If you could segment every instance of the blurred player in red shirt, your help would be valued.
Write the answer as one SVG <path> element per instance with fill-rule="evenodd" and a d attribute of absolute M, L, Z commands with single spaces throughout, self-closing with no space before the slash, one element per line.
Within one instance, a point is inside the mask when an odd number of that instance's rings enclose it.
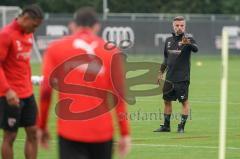
<path fill-rule="evenodd" d="M 43 17 L 43 13 L 40 7 L 36 5 L 30 5 L 23 9 L 22 13 L 14 20 L 0 31 L 0 124 L 2 129 L 4 130 L 2 146 L 2 159 L 13 159 L 13 144 L 17 134 L 18 127 L 24 127 L 26 132 L 25 155 L 27 159 L 35 159 L 37 155 L 36 125 L 37 108 L 33 93 L 31 81 L 30 54 L 32 49 L 33 37 L 33 33 L 37 27 L 41 24 Z"/>
<path fill-rule="evenodd" d="M 40 112 L 38 125 L 39 127 L 39 138 L 42 146 L 48 149 L 48 142 L 50 137 L 47 126 L 47 122 L 52 92 L 52 88 L 58 89 L 59 101 L 55 109 L 58 117 L 57 124 L 57 129 L 59 141 L 59 153 L 60 159 L 112 159 L 113 135 L 113 126 L 112 113 L 111 109 L 115 107 L 116 112 L 121 134 L 119 141 L 119 148 L 120 156 L 123 157 L 129 152 L 131 140 L 129 134 L 129 123 L 125 115 L 127 110 L 125 103 L 122 98 L 124 86 L 124 78 L 121 60 L 117 58 L 120 52 L 112 45 L 107 46 L 107 44 L 103 39 L 96 35 L 100 28 L 96 13 L 92 8 L 83 8 L 78 10 L 75 14 L 74 20 L 77 27 L 72 35 L 65 37 L 50 44 L 44 55 L 43 73 L 44 79 L 41 85 L 40 98 Z M 108 99 L 111 95 L 112 102 Z"/>

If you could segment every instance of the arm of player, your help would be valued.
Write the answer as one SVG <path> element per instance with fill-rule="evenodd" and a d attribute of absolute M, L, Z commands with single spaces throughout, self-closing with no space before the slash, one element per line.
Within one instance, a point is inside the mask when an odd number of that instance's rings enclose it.
<path fill-rule="evenodd" d="M 2 32 L 0 34 L 0 78 L 0 85 L 3 92 L 5 92 L 6 99 L 9 105 L 15 106 L 19 106 L 19 103 L 20 101 L 18 97 L 16 92 L 10 88 L 10 87 L 6 78 L 5 73 L 2 66 L 6 59 L 8 55 L 9 50 L 12 44 L 12 41 L 9 35 L 10 34 L 6 34 Z"/>
<path fill-rule="evenodd" d="M 111 72 L 118 72 L 111 75 L 112 90 L 114 93 L 118 98 L 118 102 L 116 107 L 116 111 L 118 123 L 120 129 L 121 137 L 119 140 L 118 148 L 120 157 L 123 158 L 130 152 L 131 146 L 131 141 L 129 123 L 127 117 L 127 106 L 124 100 L 125 94 L 125 78 L 123 62 L 122 56 L 116 55 L 119 57 L 114 59 L 114 65 L 111 65 Z"/>
<path fill-rule="evenodd" d="M 167 42 L 168 44 L 167 40 L 165 43 L 164 50 L 164 59 L 162 64 L 161 65 L 160 70 L 163 74 L 167 66 L 168 53 L 167 48 Z"/>
<path fill-rule="evenodd" d="M 194 52 L 198 52 L 198 46 L 196 42 L 193 38 L 190 38 L 190 43 L 191 41 L 190 47 L 191 45 L 191 50 Z"/>
<path fill-rule="evenodd" d="M 121 159 L 125 158 L 128 153 L 130 152 L 131 148 L 131 139 L 129 129 L 129 125 L 128 121 L 127 110 L 125 102 L 121 99 L 120 100 L 117 107 L 116 108 L 117 115 L 119 127 L 120 129 L 121 136 L 118 142 L 118 149 L 119 155 Z"/>
<path fill-rule="evenodd" d="M 39 110 L 38 123 L 38 127 L 43 130 L 47 129 L 47 124 L 49 111 L 51 102 L 52 90 L 50 86 L 49 87 L 49 83 L 48 78 L 47 79 L 44 75 L 44 78 L 41 84 L 40 89 L 40 95 Z"/>
<path fill-rule="evenodd" d="M 157 82 L 160 86 L 160 81 L 162 80 L 163 76 L 164 73 L 167 67 L 167 59 L 168 57 L 167 48 L 166 44 L 167 46 L 167 42 L 165 42 L 164 51 L 164 57 L 163 62 L 160 66 L 159 72 L 158 75 Z"/>
<path fill-rule="evenodd" d="M 38 132 L 38 139 L 40 143 L 43 148 L 48 149 L 49 145 L 50 135 L 47 128 L 47 124 L 48 120 L 50 105 L 51 103 L 52 89 L 50 86 L 49 82 L 49 78 L 52 71 L 54 65 L 50 53 L 49 48 L 44 54 L 43 66 L 42 70 L 43 80 L 40 86 L 40 96 L 39 109 L 39 113 L 37 125 L 39 129 Z"/>
<path fill-rule="evenodd" d="M 3 92 L 7 92 L 10 88 L 10 87 L 7 81 L 4 71 L 2 67 L 2 65 L 6 58 L 8 54 L 8 51 L 11 46 L 11 40 L 9 36 L 3 33 L 0 33 L 0 78 L 1 76 L 0 81 L 1 89 L 5 91 Z"/>

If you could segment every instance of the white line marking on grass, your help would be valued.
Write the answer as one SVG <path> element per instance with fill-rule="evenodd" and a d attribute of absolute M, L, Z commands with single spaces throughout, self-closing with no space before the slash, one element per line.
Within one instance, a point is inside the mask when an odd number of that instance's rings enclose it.
<path fill-rule="evenodd" d="M 190 100 L 191 103 L 198 103 L 213 104 L 220 104 L 220 102 L 218 101 L 206 101 L 194 100 Z M 149 99 L 137 99 L 137 101 L 145 102 L 143 101 L 150 102 L 158 102 L 161 100 L 151 99 L 153 100 Z M 231 105 L 240 105 L 240 102 L 229 102 L 226 104 Z"/>
<path fill-rule="evenodd" d="M 195 146 L 179 145 L 172 145 L 156 144 L 131 144 L 134 146 L 138 146 L 153 147 L 168 147 L 183 148 L 189 148 L 204 149 L 218 149 L 218 147 L 216 146 Z M 227 147 L 227 149 L 232 150 L 240 150 L 240 148 L 236 147 Z"/>
<path fill-rule="evenodd" d="M 151 147 L 166 147 L 170 148 L 168 147 L 179 148 L 186 148 L 201 149 L 218 149 L 218 147 L 216 146 L 204 146 L 206 145 L 201 146 L 191 145 L 193 146 L 187 145 L 180 145 L 182 144 L 177 145 L 173 145 L 167 144 L 169 145 L 161 144 L 137 144 L 133 143 L 132 146 L 136 146 Z M 226 149 L 231 150 L 240 150 L 240 147 L 226 147 Z M 59 143 L 56 141 L 58 140 L 51 140 L 51 142 L 49 143 L 55 144 Z M 24 141 L 25 143 L 25 139 L 16 139 L 17 142 L 22 142 Z M 1 139 L 0 139 L 1 142 L 3 140 Z M 117 144 L 116 142 L 113 144 Z"/>

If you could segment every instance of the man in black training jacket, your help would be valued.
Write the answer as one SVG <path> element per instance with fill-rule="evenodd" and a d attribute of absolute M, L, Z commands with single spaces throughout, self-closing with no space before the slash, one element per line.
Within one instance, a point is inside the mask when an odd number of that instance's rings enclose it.
<path fill-rule="evenodd" d="M 153 131 L 156 132 L 171 132 L 170 125 L 170 121 L 172 110 L 172 102 L 177 100 L 182 103 L 182 107 L 181 120 L 178 126 L 177 132 L 184 133 L 184 129 L 189 113 L 189 109 L 190 107 L 188 99 L 188 93 L 190 81 L 190 62 L 191 52 L 198 52 L 198 47 L 195 41 L 192 37 L 186 37 L 185 31 L 186 23 L 184 17 L 180 16 L 176 16 L 173 21 L 173 28 L 174 32 L 171 37 L 167 38 L 165 43 L 164 54 L 164 60 L 160 68 L 158 79 L 159 84 L 163 77 L 163 74 L 166 70 L 166 80 L 172 84 L 172 89 L 167 88 L 166 82 L 163 89 L 164 109 L 164 124 L 159 126 L 161 127 Z"/>

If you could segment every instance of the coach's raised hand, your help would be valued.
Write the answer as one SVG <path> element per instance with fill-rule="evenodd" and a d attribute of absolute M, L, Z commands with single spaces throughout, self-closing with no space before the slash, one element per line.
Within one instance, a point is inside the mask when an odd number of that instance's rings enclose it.
<path fill-rule="evenodd" d="M 6 99 L 9 105 L 14 106 L 19 106 L 20 105 L 20 101 L 18 96 L 17 95 L 17 94 L 14 90 L 10 89 L 6 92 L 5 97 L 6 95 Z"/>
<path fill-rule="evenodd" d="M 189 40 L 187 37 L 183 36 L 182 39 L 181 43 L 183 44 L 181 45 L 186 45 L 191 44 L 190 38 Z"/>

